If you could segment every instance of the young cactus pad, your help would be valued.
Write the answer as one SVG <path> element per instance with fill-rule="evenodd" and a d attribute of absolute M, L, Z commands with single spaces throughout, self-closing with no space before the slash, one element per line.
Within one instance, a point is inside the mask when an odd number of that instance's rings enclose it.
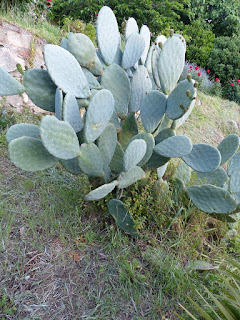
<path fill-rule="evenodd" d="M 157 171 L 162 184 L 166 183 L 162 178 L 171 157 L 181 157 L 184 162 L 181 166 L 190 175 L 190 167 L 197 172 L 211 172 L 210 183 L 217 174 L 216 180 L 222 186 L 227 177 L 218 166 L 229 159 L 230 188 L 239 191 L 239 184 L 232 177 L 238 169 L 239 157 L 235 153 L 239 144 L 239 138 L 234 135 L 229 136 L 217 148 L 204 144 L 193 145 L 188 137 L 176 134 L 176 128 L 184 123 L 193 109 L 197 92 L 193 79 L 188 79 L 178 83 L 179 78 L 183 70 L 185 59 L 185 41 L 173 33 L 167 40 L 163 35 L 158 37 L 155 44 L 150 44 L 150 32 L 147 26 L 142 26 L 140 33 L 137 23 L 133 18 L 129 19 L 126 26 L 125 37 L 120 35 L 116 18 L 110 7 L 104 6 L 100 11 L 97 18 L 97 51 L 87 35 L 71 33 L 68 38 L 63 39 L 60 46 L 48 44 L 44 47 L 44 58 L 47 70 L 31 69 L 24 73 L 23 85 L 0 67 L 0 95 L 9 95 L 20 94 L 25 91 L 37 106 L 56 114 L 43 116 L 40 126 L 28 124 L 16 124 L 7 131 L 10 158 L 15 165 L 23 170 L 34 171 L 46 169 L 60 162 L 65 169 L 74 175 L 84 173 L 89 177 L 89 181 L 97 187 L 85 195 L 85 200 L 94 201 L 111 194 L 116 198 L 109 202 L 108 208 L 118 227 L 135 237 L 138 233 L 134 221 L 123 202 L 120 201 L 124 189 L 141 179 L 148 177 L 151 171 Z M 187 193 L 197 207 L 208 213 L 232 213 L 236 206 L 234 198 L 227 190 L 212 185 L 187 187 Z M 187 183 L 183 174 L 178 174 L 175 178 L 182 182 L 183 189 Z"/>

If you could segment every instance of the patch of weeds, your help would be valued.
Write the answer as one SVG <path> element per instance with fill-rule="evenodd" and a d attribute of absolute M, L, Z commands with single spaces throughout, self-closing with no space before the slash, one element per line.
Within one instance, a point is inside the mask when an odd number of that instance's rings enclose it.
<path fill-rule="evenodd" d="M 6 129 L 7 129 L 14 124 L 15 124 L 16 120 L 14 115 L 13 112 L 7 111 L 8 110 L 4 107 L 3 106 L 0 110 L 0 132 Z"/>
<path fill-rule="evenodd" d="M 14 304 L 14 303 L 10 297 L 8 295 L 4 294 L 5 295 L 0 295 L 0 320 L 4 320 L 8 318 L 13 315 L 16 311 L 17 310 L 15 305 Z"/>

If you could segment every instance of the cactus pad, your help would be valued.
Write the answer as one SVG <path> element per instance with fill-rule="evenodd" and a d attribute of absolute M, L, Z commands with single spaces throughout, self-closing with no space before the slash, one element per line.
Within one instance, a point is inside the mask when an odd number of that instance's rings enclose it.
<path fill-rule="evenodd" d="M 239 148 L 239 139 L 238 135 L 234 134 L 231 134 L 221 141 L 221 142 L 217 147 L 221 154 L 221 165 L 231 158 Z"/>
<path fill-rule="evenodd" d="M 140 59 L 145 49 L 145 40 L 142 36 L 137 33 L 132 33 L 129 37 L 126 42 L 122 58 L 122 65 L 123 69 L 129 69 L 134 66 L 136 62 Z"/>
<path fill-rule="evenodd" d="M 124 121 L 123 119 L 122 127 L 122 131 L 120 132 L 118 136 L 118 140 L 122 146 L 123 149 L 125 150 L 126 147 L 132 137 L 138 134 L 138 127 L 136 119 L 134 114 L 128 114 L 127 118 Z"/>
<path fill-rule="evenodd" d="M 63 106 L 63 117 L 64 121 L 68 122 L 73 128 L 75 132 L 78 132 L 82 130 L 83 128 L 83 124 L 79 110 L 76 98 L 71 94 L 67 94 L 64 99 Z"/>
<path fill-rule="evenodd" d="M 148 132 L 152 132 L 155 131 L 161 120 L 165 112 L 166 108 L 166 104 L 167 100 L 165 95 L 157 90 L 154 90 L 150 92 L 144 97 L 140 107 L 141 120 L 145 130 Z"/>
<path fill-rule="evenodd" d="M 68 42 L 68 50 L 77 60 L 81 66 L 86 68 L 90 70 L 94 75 L 101 75 L 101 74 L 103 70 L 102 65 L 96 53 L 96 50 L 92 42 L 85 34 L 79 33 L 72 33 L 69 35 Z"/>
<path fill-rule="evenodd" d="M 196 95 L 195 93 L 196 89 L 194 87 L 194 82 L 193 80 L 189 81 L 187 79 L 182 81 L 181 81 L 173 91 L 172 91 L 167 100 L 167 107 L 166 114 L 170 119 L 175 120 L 180 118 L 184 116 L 184 115 L 190 107 L 191 103 L 193 99 Z M 190 91 L 189 97 L 187 94 L 187 90 L 188 92 Z"/>
<path fill-rule="evenodd" d="M 129 109 L 131 112 L 135 112 L 139 111 L 142 101 L 146 94 L 148 94 L 152 89 L 152 83 L 147 70 L 144 66 L 140 65 L 138 69 L 135 72 L 132 79 L 131 86 L 131 96 L 130 100 Z"/>
<path fill-rule="evenodd" d="M 110 163 L 109 166 L 113 172 L 119 173 L 123 171 L 123 162 L 124 152 L 119 142 L 117 142 L 114 154 Z"/>
<path fill-rule="evenodd" d="M 117 140 L 117 135 L 116 130 L 113 124 L 109 123 L 103 132 L 100 136 L 98 140 L 98 147 L 101 153 L 104 165 L 109 165 L 113 157 L 115 151 Z"/>
<path fill-rule="evenodd" d="M 194 186 L 186 188 L 187 194 L 197 208 L 207 213 L 225 214 L 233 212 L 236 208 L 236 202 L 227 190 L 211 185 L 204 185 L 200 186 Z"/>
<path fill-rule="evenodd" d="M 46 115 L 48 116 L 43 117 L 41 123 L 40 127 L 41 137 L 43 144 L 48 151 L 54 156 L 58 158 L 66 160 L 76 158 L 80 152 L 78 139 L 74 131 L 70 124 L 59 120 L 53 116 Z"/>
<path fill-rule="evenodd" d="M 90 176 L 99 177 L 103 177 L 104 173 L 103 167 L 103 163 L 100 150 L 98 148 L 94 143 L 88 143 L 90 144 L 83 143 L 80 148 L 80 154 L 78 158 L 78 162 L 81 169 L 84 173 Z"/>
<path fill-rule="evenodd" d="M 124 155 L 123 161 L 124 163 L 124 170 L 127 171 L 138 164 L 143 158 L 145 154 L 147 149 L 147 145 L 145 141 L 142 139 L 135 139 L 131 141 L 126 148 Z"/>
<path fill-rule="evenodd" d="M 88 82 L 89 86 L 90 89 L 94 89 L 98 90 L 101 89 L 101 85 L 100 84 L 91 72 L 87 69 L 86 68 L 82 68 L 82 70 Z"/>
<path fill-rule="evenodd" d="M 90 94 L 90 90 L 85 76 L 78 62 L 72 54 L 66 50 L 56 45 L 51 44 L 47 44 L 44 48 L 44 59 L 50 76 L 55 84 L 60 88 L 66 93 L 70 93 L 79 98 L 88 98 Z"/>
<path fill-rule="evenodd" d="M 190 153 L 182 157 L 185 163 L 189 166 L 194 170 L 200 172 L 210 172 L 216 170 L 220 164 L 221 160 L 221 156 L 219 151 L 215 148 L 214 147 L 207 144 L 195 144 L 192 149 Z"/>
<path fill-rule="evenodd" d="M 227 182 L 228 178 L 226 171 L 223 168 L 219 167 L 214 171 L 210 172 L 206 174 L 207 173 L 196 172 L 197 178 L 196 183 L 199 184 L 210 184 L 215 185 L 219 187 L 223 187 L 226 182 Z"/>
<path fill-rule="evenodd" d="M 116 180 L 108 184 L 105 184 L 97 188 L 89 193 L 85 196 L 85 200 L 90 201 L 98 200 L 103 198 L 108 194 L 113 191 L 116 186 L 117 186 L 118 182 Z"/>
<path fill-rule="evenodd" d="M 55 100 L 56 86 L 50 77 L 48 71 L 43 69 L 28 69 L 24 74 L 23 82 L 26 89 L 26 92 L 30 98 L 33 102 L 35 104 L 39 107 L 47 111 L 54 112 L 55 110 Z"/>
<path fill-rule="evenodd" d="M 141 167 L 151 158 L 155 144 L 154 138 L 152 134 L 144 132 L 142 133 L 140 133 L 133 137 L 131 140 L 132 141 L 136 139 L 141 139 L 145 141 L 147 145 L 147 149 L 145 154 L 141 161 L 138 163 L 136 164 L 140 167 Z"/>
<path fill-rule="evenodd" d="M 108 206 L 108 210 L 109 212 L 113 217 L 118 227 L 122 229 L 127 233 L 134 237 L 138 236 L 138 232 L 135 225 L 132 217 L 129 213 L 125 204 L 121 201 L 116 199 L 113 199 L 109 201 Z"/>
<path fill-rule="evenodd" d="M 88 107 L 86 116 L 86 120 L 84 129 L 86 141 L 89 142 L 94 142 L 102 133 L 106 127 L 112 116 L 114 109 L 114 99 L 112 94 L 109 90 L 103 89 L 95 94 L 92 98 Z"/>
<path fill-rule="evenodd" d="M 125 40 L 126 42 L 128 38 L 134 33 L 138 33 L 139 31 L 139 30 L 136 20 L 134 18 L 130 17 L 127 21 L 126 23 L 125 32 Z"/>
<path fill-rule="evenodd" d="M 32 124 L 22 123 L 20 124 L 16 124 L 10 127 L 7 132 L 6 135 L 6 139 L 8 143 L 13 140 L 19 138 L 23 136 L 31 137 L 40 140 L 40 130 L 39 126 Z"/>
<path fill-rule="evenodd" d="M 111 64 L 115 58 L 118 47 L 119 41 L 119 34 L 117 21 L 115 16 L 113 12 L 109 7 L 105 6 L 104 5 L 99 12 L 97 20 L 97 34 L 96 32 L 99 50 L 104 61 L 107 65 Z"/>
<path fill-rule="evenodd" d="M 23 93 L 25 90 L 25 89 L 22 84 L 13 77 L 6 71 L 2 68 L 0 66 L 0 96 L 15 95 Z"/>
<path fill-rule="evenodd" d="M 159 143 L 155 146 L 154 151 L 162 156 L 167 157 L 181 157 L 191 152 L 192 148 L 192 144 L 189 138 L 185 136 L 181 135 L 176 135 L 178 136 L 173 136 L 166 139 Z"/>
<path fill-rule="evenodd" d="M 141 56 L 140 61 L 141 59 L 141 64 L 144 65 L 146 61 L 147 56 L 150 44 L 150 40 L 151 36 L 149 28 L 145 25 L 142 25 L 141 29 L 140 30 L 140 34 L 144 39 L 145 43 L 145 47 L 142 55 Z"/>
<path fill-rule="evenodd" d="M 185 49 L 180 39 L 176 37 L 169 37 L 165 43 L 160 53 L 158 61 L 158 69 L 161 86 L 164 93 L 168 95 L 174 88 L 176 84 L 179 79 L 184 67 L 185 61 Z"/>
<path fill-rule="evenodd" d="M 125 118 L 127 114 L 128 110 L 128 106 L 130 98 L 130 83 L 128 79 L 128 77 L 124 70 L 119 66 L 116 64 L 109 65 L 111 66 L 105 68 L 102 76 L 101 77 L 101 83 L 102 87 L 109 90 L 112 94 L 114 98 L 115 103 L 114 106 L 115 110 L 120 118 Z"/>
<path fill-rule="evenodd" d="M 145 173 L 142 168 L 141 168 L 137 166 L 133 166 L 135 167 L 130 167 L 132 168 L 128 171 L 123 173 L 119 180 L 118 188 L 121 189 L 125 188 L 131 185 L 139 180 L 143 179 L 145 177 Z"/>
<path fill-rule="evenodd" d="M 65 169 L 66 170 L 70 173 L 74 175 L 78 175 L 82 173 L 82 172 L 79 166 L 78 161 L 78 157 L 75 158 L 67 160 L 60 160 L 60 162 Z"/>
<path fill-rule="evenodd" d="M 55 97 L 55 115 L 58 120 L 63 120 L 63 96 L 62 89 L 61 91 L 58 87 L 56 90 Z"/>
<path fill-rule="evenodd" d="M 57 163 L 57 159 L 48 152 L 44 147 L 41 141 L 37 139 L 30 137 L 23 136 L 12 140 L 9 144 L 9 155 L 11 160 L 15 166 L 23 170 L 30 171 L 36 171 L 43 170 L 49 168 L 53 166 Z"/>

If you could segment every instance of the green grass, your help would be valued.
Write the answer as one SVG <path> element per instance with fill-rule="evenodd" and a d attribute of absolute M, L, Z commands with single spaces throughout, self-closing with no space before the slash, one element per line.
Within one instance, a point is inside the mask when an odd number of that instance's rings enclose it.
<path fill-rule="evenodd" d="M 169 194 L 162 200 L 156 201 L 152 192 L 155 180 L 144 186 L 135 185 L 125 196 L 131 212 L 141 226 L 141 236 L 137 239 L 133 239 L 118 229 L 109 215 L 104 201 L 90 203 L 84 202 L 84 196 L 90 189 L 85 174 L 77 177 L 68 173 L 59 165 L 43 172 L 31 173 L 22 171 L 13 166 L 8 156 L 4 131 L 0 136 L 0 296 L 5 297 L 5 309 L 0 309 L 0 316 L 14 320 L 26 319 L 102 319 L 133 320 L 176 319 L 172 311 L 182 314 L 178 302 L 194 313 L 194 310 L 186 296 L 198 299 L 195 288 L 209 301 L 203 286 L 207 286 L 215 294 L 221 293 L 222 287 L 218 273 L 213 270 L 199 271 L 187 268 L 191 261 L 202 260 L 218 265 L 226 255 L 239 256 L 239 235 L 226 238 L 227 225 L 215 220 L 198 210 L 175 190 L 171 189 Z M 224 136 L 231 132 L 226 119 L 239 119 L 239 105 L 229 101 L 207 96 L 199 92 L 198 97 L 202 104 L 196 107 L 187 122 L 178 132 L 187 134 L 195 143 L 206 142 L 216 146 Z M 61 36 L 60 30 L 45 22 L 36 22 L 25 15 L 8 13 L 0 13 L 2 18 L 17 24 L 50 42 L 58 43 Z M 28 109 L 24 109 L 22 114 L 13 113 L 17 122 L 39 123 L 41 116 L 32 114 Z M 176 165 L 172 160 L 166 175 L 170 177 Z M 13 315 L 7 314 L 9 305 Z"/>
<path fill-rule="evenodd" d="M 0 18 L 4 21 L 11 22 L 30 32 L 31 32 L 36 36 L 45 39 L 48 43 L 59 44 L 62 37 L 61 30 L 59 26 L 51 24 L 46 20 L 39 20 L 41 19 L 36 20 L 29 12 L 23 12 L 16 10 L 10 10 L 6 12 L 7 11 L 0 10 Z"/>

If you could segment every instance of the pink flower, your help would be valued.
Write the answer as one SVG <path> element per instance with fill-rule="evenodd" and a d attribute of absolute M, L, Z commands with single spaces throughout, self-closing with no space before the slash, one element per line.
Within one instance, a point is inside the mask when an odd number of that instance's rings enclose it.
<path fill-rule="evenodd" d="M 200 68 L 197 66 L 196 65 L 195 70 L 198 70 Z"/>
<path fill-rule="evenodd" d="M 198 76 L 201 76 L 201 72 L 198 72 Z"/>
<path fill-rule="evenodd" d="M 98 16 L 98 13 L 96 13 L 96 16 Z"/>
<path fill-rule="evenodd" d="M 193 67 L 191 66 L 188 67 L 192 70 Z"/>
<path fill-rule="evenodd" d="M 207 74 L 211 73 L 210 72 L 209 68 L 208 70 L 207 68 Z"/>
<path fill-rule="evenodd" d="M 232 86 L 235 84 L 231 83 L 229 84 Z"/>
<path fill-rule="evenodd" d="M 240 80 L 237 80 L 238 83 L 240 83 Z"/>
<path fill-rule="evenodd" d="M 215 78 L 215 81 L 219 81 L 219 78 Z"/>

